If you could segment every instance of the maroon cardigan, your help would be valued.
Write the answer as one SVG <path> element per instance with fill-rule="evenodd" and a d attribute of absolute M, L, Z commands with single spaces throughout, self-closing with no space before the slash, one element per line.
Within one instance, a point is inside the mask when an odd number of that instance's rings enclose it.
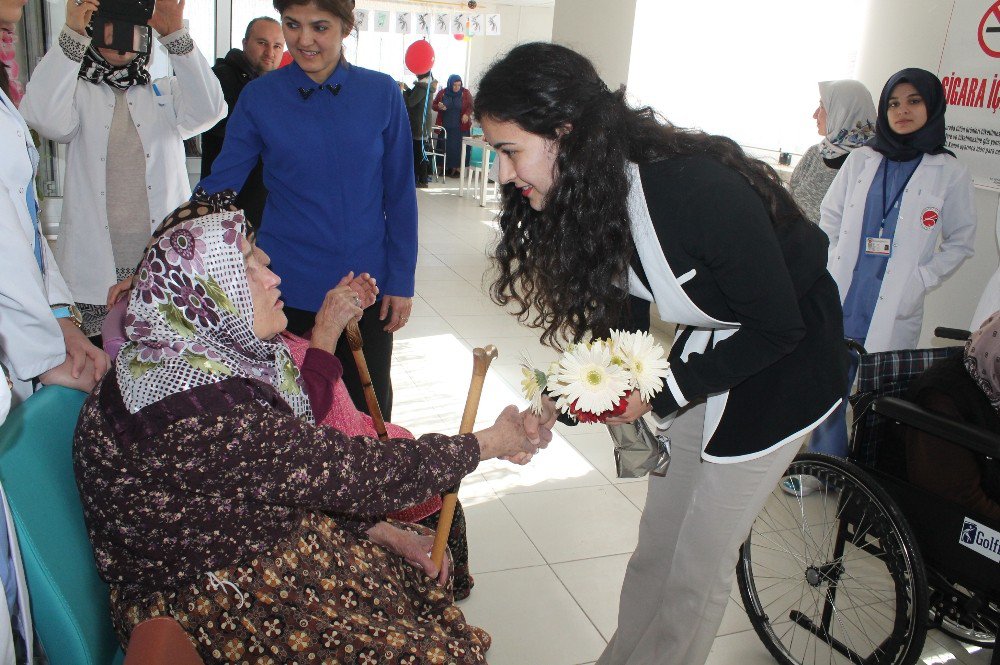
<path fill-rule="evenodd" d="M 472 125 L 473 103 L 473 97 L 467 88 L 463 88 L 462 93 L 462 114 L 469 118 L 467 122 L 461 122 L 460 127 L 461 131 L 471 131 Z M 445 93 L 445 89 L 441 89 L 437 94 L 434 99 L 432 108 L 438 112 L 436 117 L 435 124 L 440 126 L 443 122 L 443 112 L 439 107 Z"/>

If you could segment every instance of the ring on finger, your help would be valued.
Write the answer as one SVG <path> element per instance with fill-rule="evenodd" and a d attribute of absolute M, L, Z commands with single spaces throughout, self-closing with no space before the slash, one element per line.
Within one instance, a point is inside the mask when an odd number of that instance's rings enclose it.
<path fill-rule="evenodd" d="M 74 4 L 77 6 L 81 6 L 83 4 L 83 0 L 74 0 Z"/>
<path fill-rule="evenodd" d="M 358 296 L 354 296 L 353 299 L 354 306 L 361 307 L 361 301 L 359 297 Z"/>

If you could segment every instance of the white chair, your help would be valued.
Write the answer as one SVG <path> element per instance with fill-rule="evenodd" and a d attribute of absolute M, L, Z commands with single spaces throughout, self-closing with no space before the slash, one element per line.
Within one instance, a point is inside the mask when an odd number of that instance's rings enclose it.
<path fill-rule="evenodd" d="M 466 181 L 463 186 L 471 189 L 474 198 L 480 198 L 481 178 L 486 177 L 493 182 L 493 189 L 491 193 L 487 183 L 487 196 L 497 197 L 496 152 L 490 151 L 490 163 L 484 173 L 483 156 L 483 149 L 473 145 L 469 152 L 469 156 L 465 168 L 465 177 Z"/>

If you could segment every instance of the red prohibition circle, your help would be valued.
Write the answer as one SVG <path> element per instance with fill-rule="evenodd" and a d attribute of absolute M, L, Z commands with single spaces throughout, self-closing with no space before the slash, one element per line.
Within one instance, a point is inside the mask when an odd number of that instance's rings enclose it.
<path fill-rule="evenodd" d="M 922 222 L 923 226 L 927 228 L 931 228 L 937 224 L 939 217 L 938 212 L 932 209 L 926 209 L 922 214 Z"/>
<path fill-rule="evenodd" d="M 1000 23 L 1000 0 L 998 0 L 985 13 L 980 22 L 978 32 L 978 38 L 979 44 L 983 51 L 991 57 L 1000 58 L 1000 52 L 989 47 L 985 41 L 986 27 L 986 23 L 991 16 L 996 18 Z"/>

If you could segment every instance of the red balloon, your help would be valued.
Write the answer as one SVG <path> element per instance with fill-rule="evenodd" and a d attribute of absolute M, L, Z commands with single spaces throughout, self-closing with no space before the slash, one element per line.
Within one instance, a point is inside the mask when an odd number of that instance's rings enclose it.
<path fill-rule="evenodd" d="M 285 67 L 293 62 L 293 58 L 289 52 L 285 51 L 283 54 L 278 67 L 279 68 Z"/>
<path fill-rule="evenodd" d="M 433 48 L 429 42 L 424 38 L 413 43 L 407 48 L 404 59 L 406 67 L 413 73 L 419 76 L 425 74 L 431 70 L 435 61 L 435 56 Z"/>
<path fill-rule="evenodd" d="M 453 35 L 456 40 L 461 41 L 464 39 L 465 35 L 461 33 L 456 33 Z"/>

